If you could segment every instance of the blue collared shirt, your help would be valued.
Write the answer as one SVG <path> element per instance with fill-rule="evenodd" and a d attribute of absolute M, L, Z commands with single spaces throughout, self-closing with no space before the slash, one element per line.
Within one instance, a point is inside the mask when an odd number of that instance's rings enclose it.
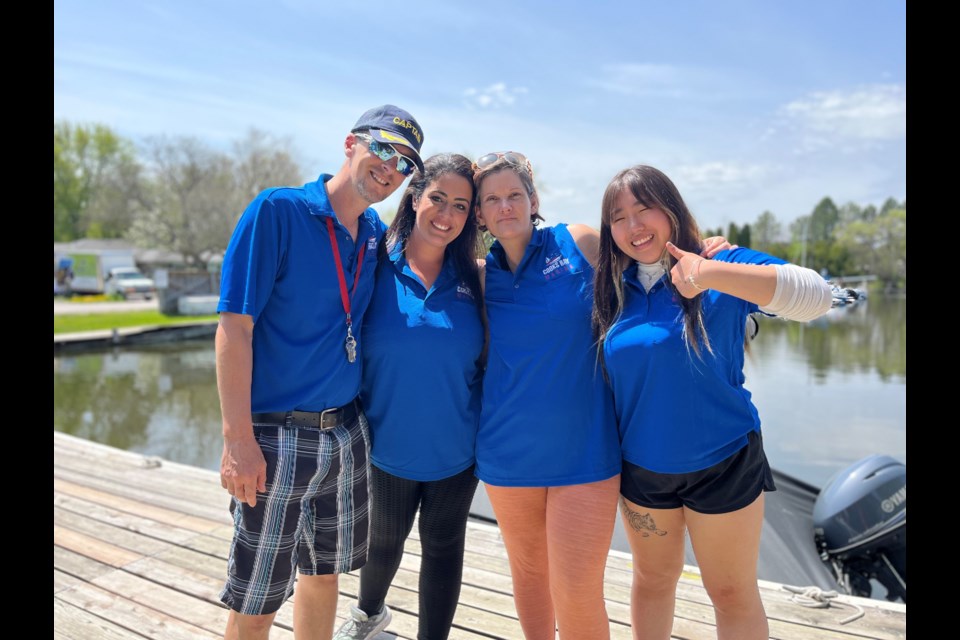
<path fill-rule="evenodd" d="M 510 272 L 500 243 L 495 243 L 487 257 L 485 294 L 490 332 L 489 360 L 484 380 L 481 420 L 477 443 L 477 474 L 482 481 L 498 486 L 553 486 L 585 483 L 607 479 L 621 472 L 621 460 L 611 394 L 599 368 L 591 328 L 593 268 L 579 250 L 565 224 L 535 230 L 516 272 Z"/>
<path fill-rule="evenodd" d="M 478 363 L 484 340 L 478 300 L 480 292 L 472 290 L 457 274 L 449 258 L 429 290 L 411 269 L 399 245 L 377 267 L 375 292 L 363 325 L 364 346 L 364 371 L 361 395 L 370 427 L 372 444 L 371 457 L 373 464 L 393 475 L 417 481 L 439 480 L 456 474 L 474 465 L 475 441 L 480 408 L 481 373 Z"/>
<path fill-rule="evenodd" d="M 224 257 L 218 311 L 250 315 L 254 319 L 251 400 L 253 412 L 298 410 L 315 411 L 341 406 L 351 401 L 360 392 L 362 341 L 359 329 L 373 290 L 377 246 L 386 228 L 372 207 L 361 214 L 356 244 L 336 218 L 324 185 L 332 176 L 324 173 L 318 180 L 301 186 L 266 189 L 247 206 L 236 226 Z M 345 350 L 346 322 L 334 257 L 326 220 L 332 217 L 348 292 L 354 285 L 359 248 L 366 245 L 361 271 L 351 302 L 354 335 L 359 344 L 357 362 L 348 363 Z"/>
<path fill-rule="evenodd" d="M 701 347 L 702 361 L 686 344 L 682 335 L 683 323 L 682 310 L 665 280 L 671 276 L 667 273 L 647 292 L 638 281 L 635 263 L 624 272 L 625 306 L 622 316 L 609 329 L 604 345 L 604 358 L 611 381 L 625 461 L 661 473 L 685 473 L 705 469 L 722 461 L 746 445 L 749 431 L 760 431 L 760 419 L 749 392 L 744 386 L 744 339 L 746 316 L 758 310 L 756 304 L 713 290 L 701 293 L 703 318 L 714 354 Z M 712 259 L 719 261 L 754 264 L 783 264 L 782 260 L 750 249 L 740 248 L 721 252 Z"/>

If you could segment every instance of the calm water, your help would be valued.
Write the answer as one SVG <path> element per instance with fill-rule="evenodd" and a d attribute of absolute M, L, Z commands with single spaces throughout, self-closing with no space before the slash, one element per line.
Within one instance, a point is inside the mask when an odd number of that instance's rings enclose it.
<path fill-rule="evenodd" d="M 747 384 L 762 419 L 765 450 L 772 467 L 822 488 L 834 473 L 868 455 L 880 452 L 906 463 L 906 299 L 874 297 L 856 306 L 836 308 L 815 322 L 804 325 L 764 317 L 745 368 Z M 100 443 L 218 471 L 222 445 L 213 340 L 133 348 L 116 348 L 90 353 L 54 356 L 54 429 Z M 492 517 L 484 491 L 478 491 L 474 511 Z M 627 547 L 619 529 L 613 546 L 624 551 Z"/>

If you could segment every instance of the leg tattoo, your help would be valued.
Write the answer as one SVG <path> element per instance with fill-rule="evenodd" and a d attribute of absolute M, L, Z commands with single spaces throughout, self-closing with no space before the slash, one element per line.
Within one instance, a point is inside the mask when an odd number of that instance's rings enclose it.
<path fill-rule="evenodd" d="M 650 531 L 659 536 L 667 535 L 667 531 L 658 529 L 652 516 L 648 513 L 642 514 L 630 508 L 625 499 L 621 496 L 620 500 L 622 510 L 631 528 L 641 533 L 642 537 L 649 537 Z"/>

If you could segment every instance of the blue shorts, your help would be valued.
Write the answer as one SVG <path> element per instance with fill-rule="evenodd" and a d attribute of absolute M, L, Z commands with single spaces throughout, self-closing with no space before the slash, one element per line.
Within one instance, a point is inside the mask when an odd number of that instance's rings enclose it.
<path fill-rule="evenodd" d="M 707 514 L 721 514 L 736 511 L 749 505 L 764 491 L 776 491 L 774 479 L 763 450 L 761 434 L 751 431 L 748 435 L 748 444 L 729 457 L 712 467 L 695 472 L 674 474 L 656 473 L 623 460 L 620 495 L 639 506 L 653 509 L 671 509 L 685 507 L 697 512 Z"/>
<path fill-rule="evenodd" d="M 221 602 L 241 614 L 256 615 L 275 613 L 293 593 L 296 575 L 339 574 L 359 569 L 366 562 L 368 534 L 368 473 L 369 433 L 366 419 L 361 410 L 352 421 L 325 431 L 307 427 L 254 425 L 254 432 L 267 463 L 267 493 L 258 493 L 255 508 L 234 498 L 230 507 L 234 520 L 234 535 L 229 554 L 227 581 L 220 595 Z"/>

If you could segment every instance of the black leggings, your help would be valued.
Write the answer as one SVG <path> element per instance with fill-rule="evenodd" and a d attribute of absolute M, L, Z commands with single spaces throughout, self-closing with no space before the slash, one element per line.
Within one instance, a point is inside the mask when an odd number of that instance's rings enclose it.
<path fill-rule="evenodd" d="M 421 482 L 400 478 L 371 465 L 370 488 L 371 519 L 369 548 L 367 562 L 360 572 L 360 587 L 359 608 L 373 616 L 382 610 L 390 585 L 400 565 L 405 541 L 411 531 L 415 515 L 420 508 L 419 529 L 422 553 L 419 580 L 419 640 L 445 640 L 448 636 L 458 602 L 461 584 L 466 524 L 478 481 L 473 466 L 454 476 L 437 481 Z"/>

